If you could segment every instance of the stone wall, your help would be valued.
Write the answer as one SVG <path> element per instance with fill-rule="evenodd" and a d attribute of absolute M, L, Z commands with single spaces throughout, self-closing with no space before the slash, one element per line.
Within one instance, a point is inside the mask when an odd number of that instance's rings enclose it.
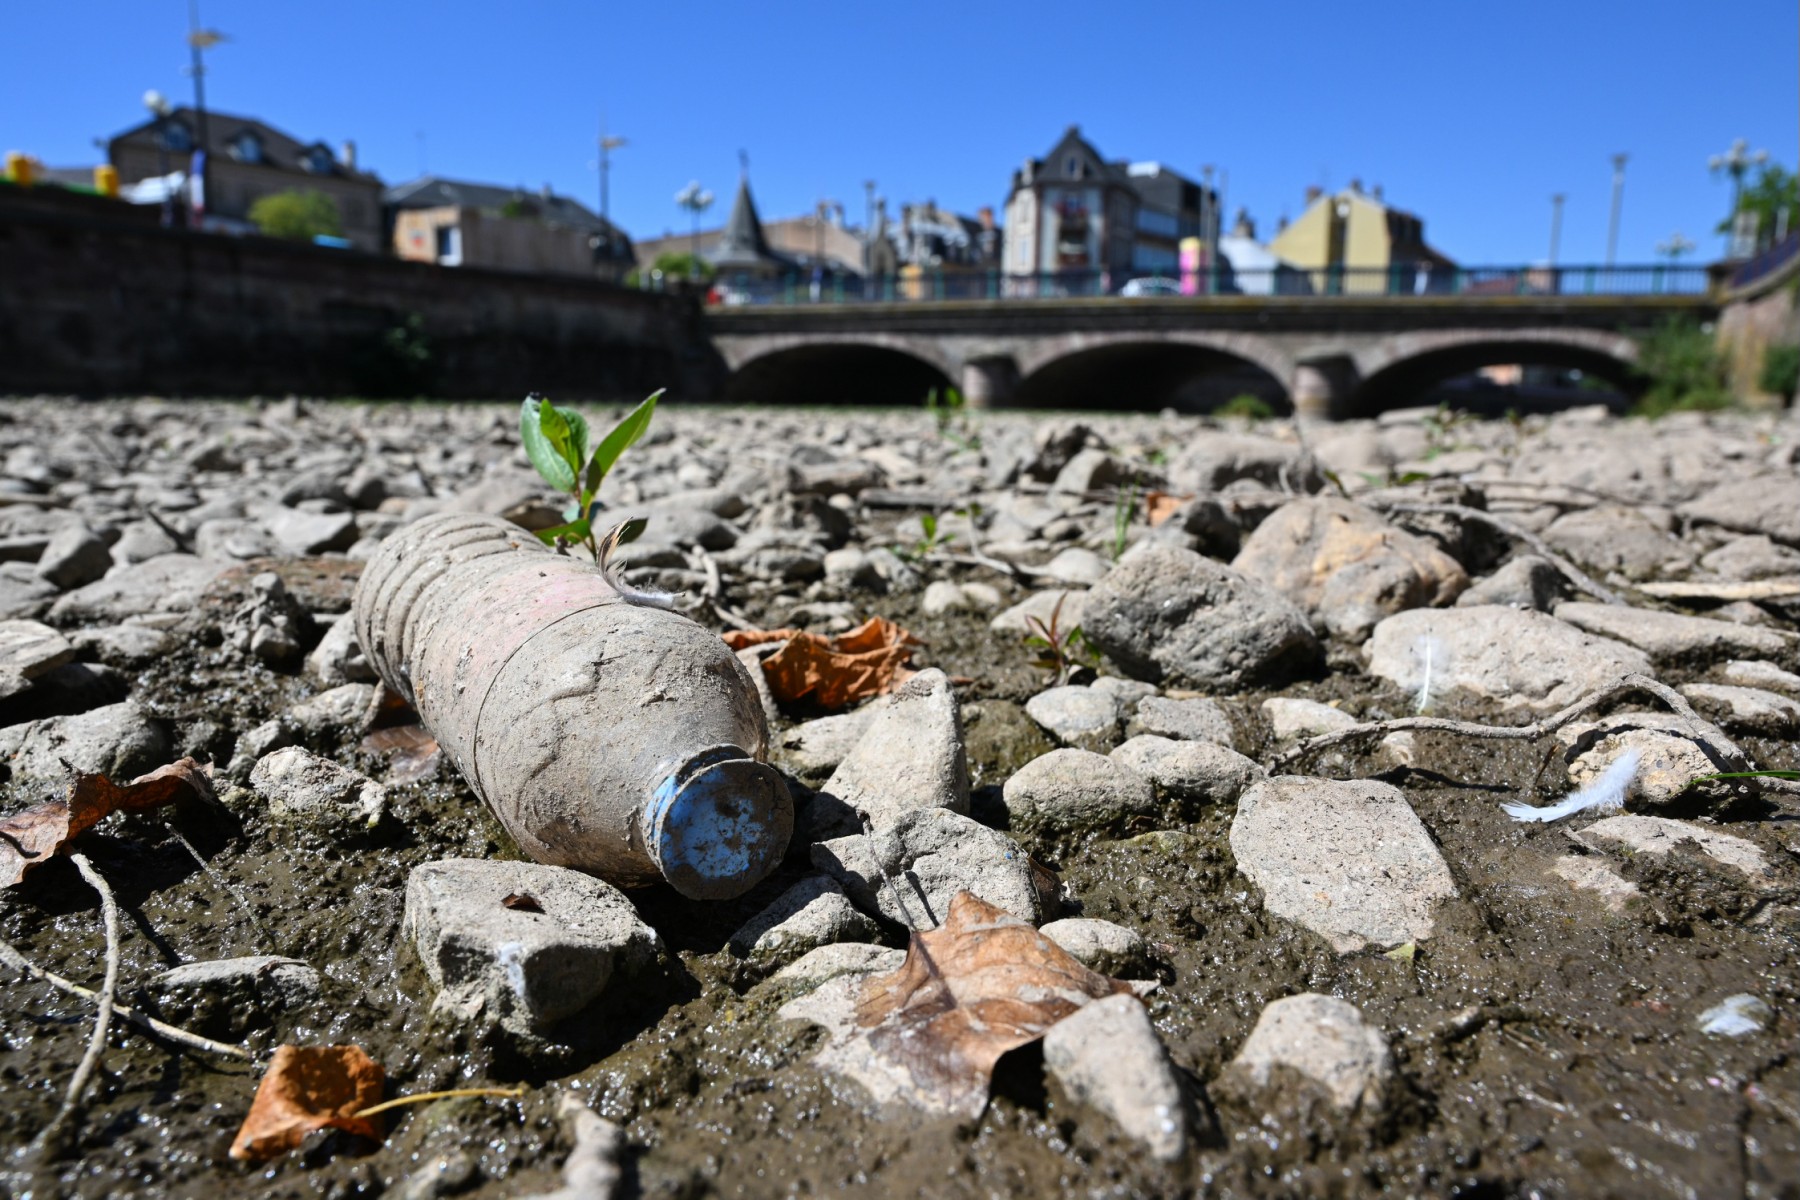
<path fill-rule="evenodd" d="M 0 393 L 238 395 L 271 394 L 510 397 L 537 390 L 566 399 L 633 399 L 665 386 L 673 398 L 710 399 L 725 377 L 692 297 L 635 292 L 596 281 L 439 266 L 261 238 L 238 238 L 161 229 L 157 211 L 59 190 L 4 188 L 0 200 Z"/>
<path fill-rule="evenodd" d="M 1780 408 L 1785 398 L 1764 392 L 1758 385 L 1768 348 L 1778 345 L 1800 345 L 1800 306 L 1796 302 L 1796 293 L 1800 286 L 1800 254 L 1794 254 L 1783 266 L 1729 296 L 1717 322 L 1716 343 L 1724 356 L 1732 393 L 1754 407 Z"/>

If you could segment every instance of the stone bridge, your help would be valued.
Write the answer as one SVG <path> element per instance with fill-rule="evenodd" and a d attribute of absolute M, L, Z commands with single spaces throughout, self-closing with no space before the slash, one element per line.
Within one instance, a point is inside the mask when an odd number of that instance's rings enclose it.
<path fill-rule="evenodd" d="M 737 400 L 831 403 L 917 403 L 929 387 L 956 384 L 976 407 L 1206 408 L 1241 392 L 1320 418 L 1365 415 L 1406 404 L 1438 382 L 1488 365 L 1518 363 L 1574 368 L 1628 391 L 1634 390 L 1635 333 L 1679 315 L 1711 321 L 1717 304 L 1704 295 L 1625 296 L 1253 296 L 859 304 L 715 309 L 705 317 L 708 334 L 731 374 L 726 395 Z"/>

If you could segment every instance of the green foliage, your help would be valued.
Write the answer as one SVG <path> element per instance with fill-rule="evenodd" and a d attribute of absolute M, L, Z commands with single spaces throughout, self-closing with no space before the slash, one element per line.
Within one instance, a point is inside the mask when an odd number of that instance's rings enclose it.
<path fill-rule="evenodd" d="M 1788 172 L 1778 164 L 1770 163 L 1760 167 L 1756 178 L 1745 185 L 1739 199 L 1737 212 L 1754 212 L 1757 216 L 1759 233 L 1772 236 L 1777 224 L 1779 209 L 1788 208 L 1790 230 L 1800 221 L 1800 175 Z M 1716 227 L 1715 232 L 1723 234 L 1731 232 L 1732 218 L 1728 217 Z"/>
<path fill-rule="evenodd" d="M 1078 625 L 1064 631 L 1060 623 L 1063 605 L 1068 596 L 1065 592 L 1058 600 L 1047 623 L 1036 616 L 1026 617 L 1029 632 L 1023 643 L 1037 653 L 1031 662 L 1031 666 L 1055 671 L 1056 685 L 1067 684 L 1078 669 L 1098 670 L 1100 654 Z"/>
<path fill-rule="evenodd" d="M 589 425 L 576 411 L 558 407 L 535 393 L 523 400 L 520 415 L 520 431 L 526 454 L 541 476 L 556 490 L 569 494 L 574 503 L 568 523 L 537 532 L 541 540 L 553 545 L 560 541 L 586 543 L 598 564 L 603 556 L 592 530 L 594 499 L 605 477 L 622 455 L 648 431 L 658 398 L 664 393 L 659 389 L 619 422 L 589 454 Z M 619 540 L 629 541 L 641 528 Z"/>
<path fill-rule="evenodd" d="M 1250 393 L 1240 393 L 1221 404 L 1214 411 L 1212 415 L 1222 417 L 1240 417 L 1260 420 L 1272 418 L 1275 412 L 1266 401 Z"/>
<path fill-rule="evenodd" d="M 1757 384 L 1761 390 L 1781 396 L 1791 403 L 1800 385 L 1800 345 L 1768 346 Z"/>
<path fill-rule="evenodd" d="M 716 269 L 703 259 L 696 260 L 690 253 L 665 252 L 657 256 L 650 270 L 661 273 L 665 278 L 687 279 L 695 277 L 696 262 L 698 267 L 698 278 L 704 281 L 711 281 L 716 275 Z M 641 273 L 635 270 L 626 276 L 627 286 L 638 286 L 641 282 Z"/>
<path fill-rule="evenodd" d="M 1129 544 L 1130 527 L 1137 508 L 1138 494 L 1137 480 L 1134 476 L 1132 481 L 1115 494 L 1111 556 L 1115 562 L 1123 555 Z"/>
<path fill-rule="evenodd" d="M 376 335 L 352 347 L 347 357 L 360 394 L 373 397 L 393 398 L 425 396 L 433 393 L 437 372 L 435 352 L 421 315 L 414 311 Z"/>
<path fill-rule="evenodd" d="M 320 235 L 342 237 L 342 221 L 336 202 L 321 192 L 310 190 L 288 190 L 260 197 L 249 208 L 249 218 L 263 234 L 273 237 L 295 240 L 309 241 Z"/>
<path fill-rule="evenodd" d="M 920 515 L 920 523 L 923 536 L 909 546 L 894 546 L 894 552 L 904 559 L 917 560 L 923 559 L 948 543 L 952 538 L 943 528 L 939 517 L 929 512 Z"/>
<path fill-rule="evenodd" d="M 926 411 L 932 416 L 939 436 L 957 445 L 959 449 L 972 451 L 980 449 L 980 440 L 974 430 L 973 423 L 966 413 L 966 400 L 961 390 L 953 386 L 943 390 L 933 387 L 927 392 L 925 403 Z"/>
<path fill-rule="evenodd" d="M 1639 339 L 1638 373 L 1649 382 L 1632 410 L 1634 415 L 1657 417 L 1673 411 L 1711 411 L 1729 407 L 1733 401 L 1727 387 L 1725 365 L 1716 348 L 1711 330 L 1689 319 L 1672 318 Z"/>

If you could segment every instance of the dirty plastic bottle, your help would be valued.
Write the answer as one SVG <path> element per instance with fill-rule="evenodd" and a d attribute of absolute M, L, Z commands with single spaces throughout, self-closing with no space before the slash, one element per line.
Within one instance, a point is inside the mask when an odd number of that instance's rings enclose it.
<path fill-rule="evenodd" d="M 666 881 L 688 898 L 721 900 L 742 894 L 767 875 L 784 856 L 794 821 L 785 781 L 767 762 L 767 721 L 744 667 L 716 634 L 676 612 L 630 603 L 588 562 L 551 552 L 527 531 L 495 517 L 445 513 L 424 518 L 391 536 L 365 569 L 354 600 L 355 628 L 365 653 L 388 687 L 407 697 L 454 763 L 528 855 L 541 862 L 581 869 L 624 887 Z"/>

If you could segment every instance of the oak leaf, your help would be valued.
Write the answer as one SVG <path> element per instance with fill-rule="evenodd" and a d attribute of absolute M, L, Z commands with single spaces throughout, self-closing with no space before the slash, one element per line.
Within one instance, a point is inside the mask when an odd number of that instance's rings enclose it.
<path fill-rule="evenodd" d="M 922 644 L 910 632 L 880 617 L 873 617 L 857 628 L 832 637 L 793 629 L 726 632 L 722 637 L 733 651 L 780 640 L 787 644 L 760 662 L 774 699 L 783 703 L 809 702 L 827 709 L 837 709 L 890 691 L 915 673 L 907 666 L 914 648 Z"/>
<path fill-rule="evenodd" d="M 249 1111 L 230 1148 L 231 1158 L 258 1162 L 296 1149 L 310 1132 L 327 1126 L 378 1141 L 384 1136 L 381 1115 L 358 1115 L 381 1102 L 385 1083 L 384 1069 L 355 1045 L 307 1046 L 282 1045 L 275 1050 Z"/>
<path fill-rule="evenodd" d="M 1144 507 L 1148 523 L 1153 527 L 1160 525 L 1171 517 L 1186 503 L 1194 498 L 1192 495 L 1178 495 L 1155 490 L 1151 490 L 1144 496 Z"/>
<path fill-rule="evenodd" d="M 145 811 L 183 798 L 215 799 L 211 782 L 203 767 L 192 758 L 186 758 L 120 785 L 101 774 L 76 773 L 63 799 L 48 801 L 0 820 L 0 888 L 20 883 L 24 873 L 62 851 L 73 838 L 115 811 Z"/>
<path fill-rule="evenodd" d="M 1004 1053 L 1039 1039 L 1048 1029 L 1092 1000 L 1133 990 L 1130 985 L 1093 972 L 1027 923 L 965 890 L 953 897 L 945 923 L 936 930 L 913 933 L 905 962 L 892 974 L 835 979 L 781 1009 L 781 1015 L 826 1025 L 831 1037 L 816 1059 L 821 1066 L 860 1082 L 880 1104 L 901 1100 L 923 1109 L 973 1121 L 986 1106 L 994 1065 Z"/>

